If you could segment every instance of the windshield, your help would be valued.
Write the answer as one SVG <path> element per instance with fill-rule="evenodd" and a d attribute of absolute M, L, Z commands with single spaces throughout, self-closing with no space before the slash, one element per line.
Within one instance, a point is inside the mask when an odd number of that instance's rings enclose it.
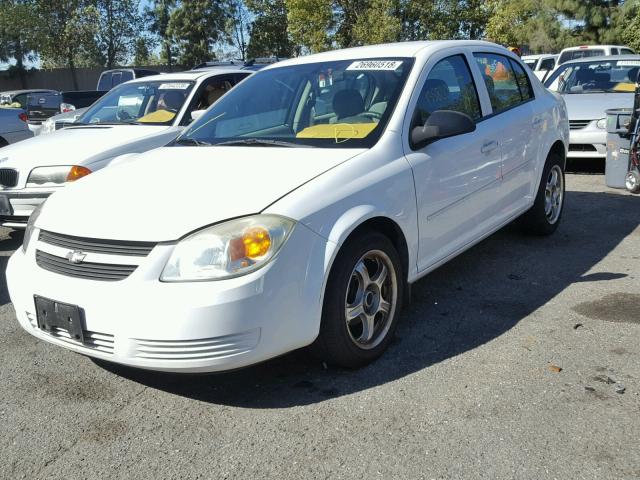
<path fill-rule="evenodd" d="M 390 117 L 414 60 L 405 57 L 384 59 L 334 61 L 275 68 L 261 71 L 243 81 L 214 105 L 196 122 L 177 139 L 176 144 L 203 145 L 217 144 L 267 146 L 300 146 L 366 148 L 373 146 L 382 133 Z"/>
<path fill-rule="evenodd" d="M 172 124 L 177 114 L 184 104 L 195 82 L 185 81 L 169 81 L 165 80 L 122 84 L 109 92 L 94 104 L 79 118 L 77 123 L 88 124 L 135 124 L 168 125 Z"/>
<path fill-rule="evenodd" d="M 563 65 L 545 82 L 545 86 L 551 90 L 566 94 L 613 93 L 627 93 L 635 91 L 635 85 L 640 67 L 640 59 L 636 60 L 596 61 Z"/>

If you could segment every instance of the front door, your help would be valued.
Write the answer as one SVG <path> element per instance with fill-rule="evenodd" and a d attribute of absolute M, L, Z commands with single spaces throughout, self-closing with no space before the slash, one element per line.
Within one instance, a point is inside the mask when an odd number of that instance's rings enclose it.
<path fill-rule="evenodd" d="M 477 122 L 475 132 L 437 141 L 420 149 L 408 148 L 405 155 L 413 170 L 417 198 L 419 237 L 418 270 L 423 271 L 443 260 L 472 241 L 486 222 L 487 204 L 491 204 L 499 189 L 500 181 L 500 140 L 495 131 L 482 121 L 482 113 L 478 92 L 469 67 L 468 57 L 461 53 L 438 60 L 427 73 L 417 100 L 409 132 L 416 126 L 422 126 L 430 114 L 437 110 L 453 110 L 467 114 Z"/>

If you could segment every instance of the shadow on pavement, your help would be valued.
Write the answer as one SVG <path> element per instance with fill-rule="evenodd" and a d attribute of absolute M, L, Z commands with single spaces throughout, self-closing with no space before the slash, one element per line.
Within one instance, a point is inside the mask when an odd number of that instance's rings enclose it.
<path fill-rule="evenodd" d="M 21 247 L 23 241 L 24 233 L 23 231 L 10 231 L 7 237 L 0 240 L 0 271 L 3 272 L 3 277 L 0 283 L 0 305 L 4 305 L 10 302 L 6 281 L 4 275 L 10 255 L 17 249 Z"/>
<path fill-rule="evenodd" d="M 413 285 L 413 302 L 403 312 L 395 341 L 381 359 L 366 368 L 357 371 L 329 370 L 299 351 L 244 370 L 216 375 L 186 376 L 153 373 L 100 363 L 106 369 L 147 386 L 205 402 L 252 408 L 283 408 L 309 404 L 371 388 L 406 376 L 449 358 L 465 353 L 500 336 L 575 282 L 605 281 L 626 276 L 621 272 L 586 273 L 607 255 L 640 224 L 640 211 L 637 198 L 625 194 L 568 192 L 566 210 L 560 227 L 554 236 L 543 238 L 525 237 L 510 227 L 502 230 Z"/>

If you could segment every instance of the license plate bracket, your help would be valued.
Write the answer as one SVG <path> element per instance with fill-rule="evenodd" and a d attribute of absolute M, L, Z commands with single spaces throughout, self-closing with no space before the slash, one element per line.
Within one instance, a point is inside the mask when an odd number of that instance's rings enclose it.
<path fill-rule="evenodd" d="M 49 333 L 54 333 L 57 327 L 67 331 L 72 339 L 84 343 L 83 326 L 83 312 L 78 306 L 55 301 L 47 298 L 35 295 L 34 298 L 35 303 L 38 328 Z"/>

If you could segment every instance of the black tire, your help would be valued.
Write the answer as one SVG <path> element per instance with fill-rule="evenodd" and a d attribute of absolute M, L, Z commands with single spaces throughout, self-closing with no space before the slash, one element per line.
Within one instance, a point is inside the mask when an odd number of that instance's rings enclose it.
<path fill-rule="evenodd" d="M 524 232 L 531 235 L 545 236 L 550 235 L 556 231 L 561 220 L 566 198 L 565 191 L 564 160 L 558 153 L 551 152 L 548 157 L 544 167 L 543 172 L 536 196 L 534 204 L 531 209 L 521 216 L 516 223 L 519 228 Z M 559 211 L 554 211 L 553 215 L 549 214 L 547 205 L 548 191 L 547 187 L 553 172 L 559 176 L 561 185 L 559 189 L 561 195 L 560 200 Z"/>
<path fill-rule="evenodd" d="M 628 191 L 633 194 L 640 194 L 640 171 L 634 167 L 627 175 L 625 179 L 625 184 Z"/>
<path fill-rule="evenodd" d="M 391 241 L 383 234 L 373 231 L 366 231 L 349 240 L 342 248 L 335 260 L 328 281 L 325 292 L 319 336 L 311 346 L 311 350 L 314 355 L 332 365 L 345 368 L 359 368 L 378 358 L 387 348 L 394 335 L 404 296 L 405 279 L 399 255 Z M 353 304 L 361 304 L 364 316 L 354 317 L 349 327 L 347 325 L 347 307 L 352 308 L 350 295 L 354 297 Z M 379 288 L 373 281 L 377 278 L 380 282 L 381 264 L 391 268 L 387 268 L 388 281 Z M 372 318 L 373 332 L 370 344 L 366 344 L 365 319 Z M 372 282 L 363 288 L 363 276 L 354 270 L 357 266 L 368 268 L 366 277 Z M 384 312 L 378 308 L 388 301 L 389 314 L 385 316 Z M 364 299 L 360 302 L 355 301 L 356 297 Z M 391 284 L 395 281 L 395 289 Z"/>
<path fill-rule="evenodd" d="M 4 138 L 0 137 L 0 148 L 8 145 L 8 143 Z"/>

